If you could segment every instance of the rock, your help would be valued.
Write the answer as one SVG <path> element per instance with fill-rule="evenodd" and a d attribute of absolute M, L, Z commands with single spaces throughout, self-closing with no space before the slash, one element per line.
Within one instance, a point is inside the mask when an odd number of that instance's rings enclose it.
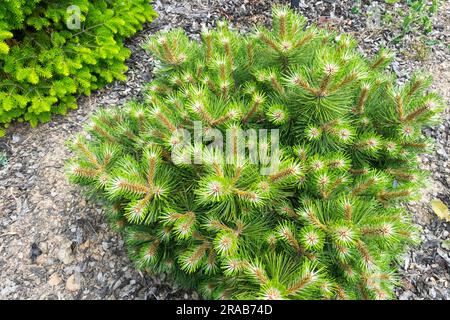
<path fill-rule="evenodd" d="M 45 264 L 46 260 L 46 259 L 45 255 L 42 255 L 38 256 L 35 260 L 35 262 L 37 265 L 41 265 Z"/>
<path fill-rule="evenodd" d="M 78 249 L 82 251 L 83 251 L 89 248 L 90 246 L 90 242 L 91 241 L 87 240 L 86 241 L 78 246 Z"/>
<path fill-rule="evenodd" d="M 20 142 L 21 138 L 20 135 L 16 134 L 13 134 L 12 137 L 11 141 L 13 141 L 11 142 L 15 144 L 19 142 Z"/>
<path fill-rule="evenodd" d="M 441 256 L 447 263 L 450 268 L 450 258 L 448 252 L 445 251 L 439 248 L 436 249 L 438 250 L 436 250 L 439 256 Z"/>
<path fill-rule="evenodd" d="M 435 291 L 434 287 L 432 287 L 428 290 L 430 291 L 428 292 L 431 298 L 435 299 L 436 297 L 436 289 Z"/>
<path fill-rule="evenodd" d="M 58 275 L 57 273 L 53 273 L 50 277 L 48 283 L 49 285 L 53 286 L 57 286 L 61 283 L 61 279 Z"/>
<path fill-rule="evenodd" d="M 35 263 L 37 257 L 39 257 L 42 253 L 41 249 L 40 249 L 36 243 L 32 243 L 30 251 L 30 258 L 33 264 L 34 263 Z"/>
<path fill-rule="evenodd" d="M 42 242 L 39 244 L 40 250 L 41 248 L 42 253 L 47 254 L 48 252 L 48 243 L 46 242 Z"/>
<path fill-rule="evenodd" d="M 120 280 L 117 280 L 114 284 L 112 288 L 112 291 L 116 290 L 122 283 L 123 282 L 119 279 Z"/>
<path fill-rule="evenodd" d="M 107 251 L 109 249 L 110 245 L 109 243 L 104 241 L 103 243 L 102 241 L 102 246 L 103 250 Z"/>
<path fill-rule="evenodd" d="M 59 250 L 57 255 L 58 259 L 66 265 L 67 265 L 73 262 L 74 258 L 72 254 L 72 250 L 71 249 L 69 244 L 69 246 L 65 245 Z"/>
<path fill-rule="evenodd" d="M 408 269 L 410 265 L 410 259 L 409 255 L 408 255 L 404 257 L 404 270 L 408 270 Z"/>
<path fill-rule="evenodd" d="M 73 274 L 67 279 L 66 284 L 66 289 L 73 292 L 81 289 L 81 275 L 77 272 L 76 272 Z"/>
<path fill-rule="evenodd" d="M 404 291 L 399 297 L 399 300 L 409 300 L 409 298 L 413 295 L 411 291 L 407 290 L 408 291 Z"/>
<path fill-rule="evenodd" d="M 23 167 L 22 163 L 17 163 L 11 166 L 12 171 L 13 170 L 18 171 Z"/>

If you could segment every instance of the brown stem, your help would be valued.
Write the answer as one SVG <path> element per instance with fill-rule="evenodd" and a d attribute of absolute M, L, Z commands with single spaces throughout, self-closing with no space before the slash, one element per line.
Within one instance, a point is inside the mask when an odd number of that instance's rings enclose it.
<path fill-rule="evenodd" d="M 258 100 L 254 100 L 252 106 L 248 112 L 244 117 L 241 122 L 245 124 L 256 111 L 261 104 L 261 103 L 258 98 Z"/>
<path fill-rule="evenodd" d="M 345 219 L 349 221 L 352 220 L 353 207 L 349 204 L 347 202 L 344 206 L 344 215 Z"/>
<path fill-rule="evenodd" d="M 403 101 L 402 97 L 400 95 L 396 95 L 395 99 L 396 101 L 397 113 L 400 121 L 403 122 L 404 118 Z"/>
<path fill-rule="evenodd" d="M 126 189 L 131 190 L 138 193 L 146 193 L 146 194 L 150 192 L 150 190 L 147 186 L 136 183 L 130 183 L 125 181 L 121 181 L 118 183 L 118 187 L 121 189 Z"/>
<path fill-rule="evenodd" d="M 80 141 L 79 140 L 76 144 L 77 146 L 82 152 L 87 159 L 95 166 L 99 169 L 101 168 L 101 166 L 98 162 L 95 156 L 87 147 L 87 146 Z"/>
<path fill-rule="evenodd" d="M 253 65 L 254 55 L 254 48 L 252 43 L 250 41 L 247 45 L 247 67 Z"/>
<path fill-rule="evenodd" d="M 407 115 L 404 119 L 405 122 L 409 122 L 414 120 L 427 111 L 428 111 L 428 106 L 426 105 L 417 109 L 413 112 Z"/>
<path fill-rule="evenodd" d="M 368 172 L 368 170 L 366 169 L 349 169 L 349 172 L 354 175 L 360 175 L 367 174 Z"/>
<path fill-rule="evenodd" d="M 93 169 L 81 168 L 79 167 L 74 169 L 74 174 L 75 172 L 78 176 L 79 175 L 86 177 L 93 178 L 97 176 L 99 172 L 98 170 Z"/>
<path fill-rule="evenodd" d="M 211 35 L 208 35 L 204 37 L 205 41 L 206 49 L 206 61 L 209 62 L 211 60 L 212 56 L 212 39 Z"/>
<path fill-rule="evenodd" d="M 165 40 L 163 40 L 161 44 L 165 55 L 166 55 L 166 60 L 173 64 L 176 64 L 177 62 L 175 57 L 171 49 L 168 45 L 167 41 Z"/>
<path fill-rule="evenodd" d="M 293 294 L 297 292 L 307 286 L 313 279 L 311 274 L 309 272 L 307 275 L 301 278 L 297 281 L 291 286 L 287 288 L 287 294 Z"/>
<path fill-rule="evenodd" d="M 115 140 L 113 136 L 111 135 L 105 130 L 99 126 L 95 124 L 92 128 L 92 130 L 93 130 L 102 136 L 110 142 L 115 142 Z"/>
<path fill-rule="evenodd" d="M 310 41 L 314 36 L 314 34 L 312 33 L 310 33 L 308 34 L 297 42 L 297 43 L 294 44 L 294 48 L 298 48 L 302 46 L 306 43 Z"/>
<path fill-rule="evenodd" d="M 313 88 L 304 80 L 298 77 L 294 82 L 297 86 L 307 91 L 316 96 L 318 95 L 318 90 L 317 90 Z"/>
<path fill-rule="evenodd" d="M 176 131 L 176 128 L 170 121 L 163 113 L 159 111 L 156 115 L 162 122 L 168 130 L 172 132 Z"/>
<path fill-rule="evenodd" d="M 155 170 L 156 164 L 156 157 L 152 157 L 154 156 L 150 157 L 148 174 L 147 179 L 147 181 L 150 187 L 152 188 L 153 186 L 153 182 Z"/>
<path fill-rule="evenodd" d="M 423 149 L 427 147 L 427 144 L 426 143 L 414 142 L 406 142 L 401 144 L 403 145 L 401 146 L 406 147 L 412 147 L 416 148 Z"/>
<path fill-rule="evenodd" d="M 232 118 L 233 114 L 231 113 L 227 113 L 229 114 L 224 115 L 217 119 L 211 122 L 211 126 L 216 126 L 221 124 Z"/>
<path fill-rule="evenodd" d="M 295 168 L 288 168 L 269 176 L 269 179 L 273 182 L 275 182 L 286 177 L 295 173 Z"/>
<path fill-rule="evenodd" d="M 284 14 L 279 17 L 279 36 L 282 40 L 286 35 L 286 14 L 285 16 Z"/>
<path fill-rule="evenodd" d="M 259 38 L 273 49 L 278 52 L 279 52 L 279 50 L 278 46 L 275 41 L 267 36 L 263 33 L 261 33 L 259 37 Z"/>
<path fill-rule="evenodd" d="M 328 92 L 334 92 L 342 88 L 348 84 L 354 81 L 357 77 L 356 73 L 352 72 L 349 76 L 344 77 L 340 82 L 329 89 Z"/>
<path fill-rule="evenodd" d="M 374 62 L 374 63 L 371 67 L 371 69 L 375 69 L 379 67 L 380 65 L 386 61 L 386 57 L 382 55 Z"/>
<path fill-rule="evenodd" d="M 369 89 L 366 87 L 364 87 L 361 92 L 360 95 L 358 102 L 357 109 L 358 113 L 361 114 L 364 112 L 364 106 L 367 100 Z"/>
<path fill-rule="evenodd" d="M 408 190 L 404 190 L 402 191 L 398 191 L 386 192 L 384 191 L 379 193 L 378 196 L 379 200 L 382 202 L 386 202 L 390 200 L 391 199 L 401 197 L 409 196 L 412 193 Z"/>
<path fill-rule="evenodd" d="M 284 93 L 284 89 L 278 80 L 275 75 L 271 75 L 269 78 L 272 85 L 275 89 L 277 91 L 282 94 Z"/>
<path fill-rule="evenodd" d="M 231 48 L 229 41 L 227 41 L 223 43 L 224 49 L 227 56 L 228 57 L 231 68 L 233 70 L 234 61 L 232 53 Z"/>
<path fill-rule="evenodd" d="M 352 190 L 352 195 L 355 196 L 360 194 L 366 190 L 375 183 L 375 179 L 372 178 L 367 181 L 358 185 L 357 187 Z"/>
<path fill-rule="evenodd" d="M 423 80 L 421 79 L 416 79 L 418 80 L 414 81 L 408 91 L 407 96 L 409 98 L 418 90 L 423 83 Z"/>

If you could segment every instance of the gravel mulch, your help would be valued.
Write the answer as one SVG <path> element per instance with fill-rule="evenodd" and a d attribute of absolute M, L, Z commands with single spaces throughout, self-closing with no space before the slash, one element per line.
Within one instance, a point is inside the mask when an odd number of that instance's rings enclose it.
<path fill-rule="evenodd" d="M 55 117 L 52 122 L 31 129 L 25 124 L 13 124 L 5 138 L 0 139 L 0 151 L 6 152 L 10 164 L 0 168 L 0 299 L 198 299 L 197 293 L 183 290 L 163 277 L 156 277 L 137 272 L 126 255 L 122 239 L 109 229 L 100 206 L 85 200 L 79 189 L 68 183 L 63 171 L 65 161 L 71 156 L 64 143 L 83 128 L 91 112 L 103 106 L 112 107 L 141 97 L 143 85 L 152 78 L 153 59 L 139 47 L 143 40 L 155 31 L 183 27 L 193 38 L 197 37 L 202 25 L 212 25 L 215 20 L 229 19 L 235 27 L 247 30 L 255 23 L 267 23 L 270 19 L 270 8 L 274 1 L 266 0 L 157 0 L 153 4 L 161 16 L 127 43 L 133 54 L 127 63 L 129 68 L 127 81 L 114 83 L 88 97 L 79 97 L 79 108 L 63 117 Z M 393 8 L 382 1 L 308 1 L 302 0 L 299 9 L 312 22 L 341 31 L 351 32 L 360 42 L 360 50 L 366 54 L 373 54 L 379 46 L 387 46 L 399 54 L 391 68 L 403 79 L 415 69 L 422 68 L 434 75 L 434 86 L 449 102 L 450 57 L 449 50 L 450 4 L 444 1 L 434 22 L 435 29 L 425 40 L 434 44 L 421 46 L 425 39 L 417 33 L 409 34 L 398 44 L 393 43 L 395 28 L 369 25 L 366 11 L 375 9 L 382 13 Z M 423 166 L 432 172 L 432 179 L 421 200 L 407 205 L 418 225 L 423 229 L 421 245 L 411 250 L 401 267 L 401 285 L 396 292 L 400 299 L 450 299 L 450 251 L 442 246 L 442 242 L 449 238 L 450 224 L 439 220 L 432 212 L 429 203 L 434 197 L 450 204 L 450 166 L 448 161 L 449 149 L 450 117 L 448 109 L 443 116 L 443 123 L 435 128 L 424 130 L 427 135 L 437 140 L 435 152 L 422 156 Z M 355 2 L 359 7 L 355 12 Z"/>

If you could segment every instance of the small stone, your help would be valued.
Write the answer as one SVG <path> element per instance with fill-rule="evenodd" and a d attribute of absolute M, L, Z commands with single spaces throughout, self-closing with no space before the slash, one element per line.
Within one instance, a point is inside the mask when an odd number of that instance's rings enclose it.
<path fill-rule="evenodd" d="M 46 262 L 46 258 L 45 255 L 41 255 L 39 256 L 35 259 L 35 263 L 38 265 L 42 265 Z"/>
<path fill-rule="evenodd" d="M 76 272 L 73 274 L 67 279 L 66 284 L 66 289 L 73 292 L 81 289 L 81 276 L 79 275 L 80 274 Z"/>
<path fill-rule="evenodd" d="M 64 247 L 59 250 L 57 255 L 59 260 L 65 264 L 71 264 L 74 259 L 70 247 Z"/>
<path fill-rule="evenodd" d="M 39 257 L 42 253 L 42 250 L 40 249 L 36 243 L 32 243 L 30 251 L 30 258 L 33 264 L 36 260 L 38 256 Z"/>
<path fill-rule="evenodd" d="M 450 258 L 448 254 L 443 250 L 439 248 L 437 248 L 436 252 L 437 252 L 439 256 L 440 256 L 446 261 L 449 266 L 450 266 Z"/>
<path fill-rule="evenodd" d="M 61 279 L 58 275 L 57 273 L 53 273 L 50 277 L 48 283 L 49 284 L 52 286 L 56 286 L 60 284 L 61 283 Z"/>
<path fill-rule="evenodd" d="M 114 285 L 113 284 L 112 290 L 116 290 L 122 283 L 122 282 L 121 280 L 117 280 Z"/>
<path fill-rule="evenodd" d="M 105 280 L 105 278 L 102 272 L 99 272 L 97 275 L 97 280 L 101 283 L 103 283 Z"/>
<path fill-rule="evenodd" d="M 12 143 L 18 143 L 21 139 L 20 135 L 16 134 L 13 134 L 12 137 Z"/>
<path fill-rule="evenodd" d="M 108 242 L 102 242 L 102 246 L 103 250 L 107 251 L 109 249 L 110 245 Z"/>
<path fill-rule="evenodd" d="M 405 291 L 399 296 L 399 300 L 410 300 L 408 299 L 412 296 L 412 292 L 408 290 L 406 291 Z"/>
<path fill-rule="evenodd" d="M 89 239 L 88 241 L 87 239 L 86 241 L 78 246 L 78 248 L 82 251 L 86 250 L 88 247 L 89 249 L 90 243 Z"/>
<path fill-rule="evenodd" d="M 39 244 L 40 250 L 41 248 L 42 253 L 47 254 L 48 252 L 48 243 L 46 242 L 42 242 Z"/>
<path fill-rule="evenodd" d="M 436 299 L 436 291 L 433 287 L 429 289 L 429 293 L 430 297 L 434 299 L 435 297 Z"/>
<path fill-rule="evenodd" d="M 404 259 L 405 263 L 404 264 L 404 270 L 408 270 L 410 263 L 410 257 L 408 256 L 407 255 Z"/>
<path fill-rule="evenodd" d="M 12 171 L 13 170 L 19 171 L 23 166 L 22 163 L 17 163 L 11 166 Z"/>

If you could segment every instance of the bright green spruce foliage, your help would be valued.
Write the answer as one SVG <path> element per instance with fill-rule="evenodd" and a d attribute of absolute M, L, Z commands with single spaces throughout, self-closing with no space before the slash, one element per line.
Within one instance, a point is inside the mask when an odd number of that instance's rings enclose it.
<path fill-rule="evenodd" d="M 130 55 L 130 51 L 123 46 L 123 40 L 136 32 L 144 22 L 152 20 L 156 15 L 147 0 L 114 1 L 62 0 L 43 1 L 39 0 L 1 0 L 0 5 L 0 124 L 7 124 L 16 119 L 29 121 L 33 127 L 39 122 L 48 121 L 52 113 L 64 114 L 69 108 L 76 108 L 75 94 L 90 94 L 91 90 L 96 89 L 115 79 L 124 79 L 125 66 L 123 61 Z M 71 22 L 75 11 L 67 9 L 72 6 L 77 6 L 80 10 L 80 29 L 70 30 L 67 26 L 67 21 Z"/>
<path fill-rule="evenodd" d="M 68 165 L 67 171 L 72 181 L 87 186 L 108 205 L 108 215 L 114 226 L 123 233 L 137 267 L 154 272 L 166 272 L 183 284 L 196 288 L 207 298 L 316 299 L 392 299 L 395 282 L 395 263 L 409 242 L 414 240 L 415 230 L 400 203 L 412 198 L 422 183 L 424 174 L 418 169 L 417 154 L 429 146 L 420 129 L 432 121 L 443 107 L 441 99 L 433 93 L 425 93 L 431 79 L 417 74 L 406 86 L 397 87 L 395 77 L 383 72 L 391 57 L 385 50 L 368 62 L 356 52 L 354 40 L 346 35 L 336 35 L 314 27 L 304 28 L 305 19 L 283 7 L 275 7 L 273 14 L 273 31 L 260 28 L 248 35 L 239 35 L 222 22 L 214 31 L 204 30 L 201 43 L 190 41 L 180 29 L 150 37 L 145 46 L 160 62 L 156 71 L 156 78 L 148 87 L 148 99 L 144 104 L 132 103 L 121 109 L 102 110 L 94 116 L 86 137 L 80 134 L 71 144 L 77 155 Z M 248 141 L 238 132 L 249 129 L 280 129 L 280 150 L 275 156 L 278 169 L 265 176 L 259 170 L 266 165 L 252 163 L 249 155 L 239 157 L 238 144 Z M 221 149 L 205 148 L 213 128 L 230 136 L 224 142 L 231 152 L 227 159 Z M 193 134 L 199 121 L 202 125 L 203 142 L 181 148 L 181 127 Z M 188 164 L 179 161 L 200 153 L 202 145 L 205 157 L 201 162 Z M 260 151 L 273 151 L 271 139 L 258 144 Z"/>

